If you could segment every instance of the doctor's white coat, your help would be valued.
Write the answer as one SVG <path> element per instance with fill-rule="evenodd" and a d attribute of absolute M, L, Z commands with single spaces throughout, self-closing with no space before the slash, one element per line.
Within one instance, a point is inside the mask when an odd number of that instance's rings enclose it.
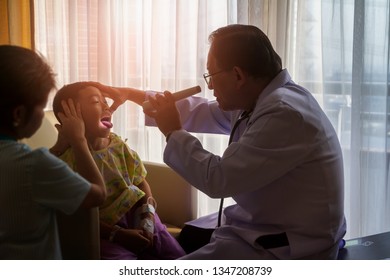
<path fill-rule="evenodd" d="M 241 112 L 222 112 L 216 102 L 197 97 L 192 97 L 177 103 L 182 119 L 184 129 L 171 133 L 164 154 L 164 161 L 196 188 L 213 198 L 221 198 L 232 197 L 237 203 L 224 209 L 225 223 L 215 231 L 210 244 L 185 257 L 189 259 L 269 259 L 332 258 L 337 256 L 338 244 L 346 232 L 346 225 L 343 206 L 344 192 L 343 160 L 340 146 L 335 130 L 315 99 L 308 91 L 292 81 L 287 70 L 283 70 L 271 82 L 259 96 L 255 109 L 248 120 L 242 122 L 234 134 L 233 143 L 228 146 L 221 157 L 213 154 L 204 149 L 198 139 L 186 131 L 229 134 Z M 286 233 L 290 245 L 266 250 L 256 242 L 261 235 Z"/>

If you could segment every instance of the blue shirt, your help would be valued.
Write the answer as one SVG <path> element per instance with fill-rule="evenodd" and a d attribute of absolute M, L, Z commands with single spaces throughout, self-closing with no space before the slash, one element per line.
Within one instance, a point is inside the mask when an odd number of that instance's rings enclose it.
<path fill-rule="evenodd" d="M 75 212 L 79 207 L 90 189 L 90 183 L 69 168 L 65 163 L 54 156 L 45 148 L 31 150 L 27 145 L 9 140 L 0 140 L 0 259 L 62 259 L 56 220 L 56 210 L 69 214 Z"/>

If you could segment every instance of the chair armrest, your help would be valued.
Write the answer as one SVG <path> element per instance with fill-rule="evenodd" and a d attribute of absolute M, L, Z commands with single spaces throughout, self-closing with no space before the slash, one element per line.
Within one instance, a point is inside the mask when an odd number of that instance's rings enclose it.
<path fill-rule="evenodd" d="M 68 260 L 96 260 L 100 259 L 100 240 L 99 217 L 99 211 L 97 207 L 96 208 L 86 209 L 80 209 L 71 215 L 66 215 L 59 212 L 57 214 L 57 220 L 61 247 L 63 259 Z"/>
<path fill-rule="evenodd" d="M 49 110 L 45 112 L 41 127 L 29 138 L 21 140 L 22 142 L 28 145 L 33 149 L 39 148 L 41 147 L 50 148 L 56 143 L 57 139 L 58 132 L 54 125 L 58 122 L 54 115 L 53 111 Z"/>

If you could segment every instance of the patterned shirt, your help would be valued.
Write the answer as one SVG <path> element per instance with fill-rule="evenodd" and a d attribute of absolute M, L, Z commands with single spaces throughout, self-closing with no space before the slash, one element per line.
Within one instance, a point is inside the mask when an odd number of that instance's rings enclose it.
<path fill-rule="evenodd" d="M 110 136 L 111 142 L 106 148 L 95 151 L 91 151 L 93 157 L 105 181 L 107 192 L 107 200 L 99 207 L 100 220 L 112 225 L 116 224 L 126 212 L 130 210 L 134 205 L 138 201 L 146 194 L 137 187 L 144 179 L 146 175 L 146 170 L 137 153 L 128 147 L 126 143 L 117 135 L 111 132 Z M 73 153 L 70 147 L 60 158 L 68 163 L 72 169 L 77 170 Z"/>

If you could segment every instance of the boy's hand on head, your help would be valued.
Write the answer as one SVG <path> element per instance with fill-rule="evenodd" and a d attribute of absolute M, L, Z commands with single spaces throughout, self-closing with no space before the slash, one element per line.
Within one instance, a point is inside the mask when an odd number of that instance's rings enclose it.
<path fill-rule="evenodd" d="M 55 124 L 55 128 L 56 128 L 58 133 L 57 140 L 53 147 L 52 146 L 51 150 L 54 154 L 58 156 L 63 154 L 70 146 L 70 145 L 67 139 L 63 134 L 62 130 L 62 126 L 59 124 Z"/>
<path fill-rule="evenodd" d="M 59 131 L 59 135 L 63 138 L 68 139 L 68 143 L 71 145 L 77 144 L 81 140 L 85 140 L 85 127 L 81 111 L 81 107 L 79 103 L 75 105 L 73 100 L 69 99 L 66 103 L 65 99 L 61 102 L 64 112 L 60 112 L 58 115 L 61 121 L 62 125 L 56 127 Z"/>

